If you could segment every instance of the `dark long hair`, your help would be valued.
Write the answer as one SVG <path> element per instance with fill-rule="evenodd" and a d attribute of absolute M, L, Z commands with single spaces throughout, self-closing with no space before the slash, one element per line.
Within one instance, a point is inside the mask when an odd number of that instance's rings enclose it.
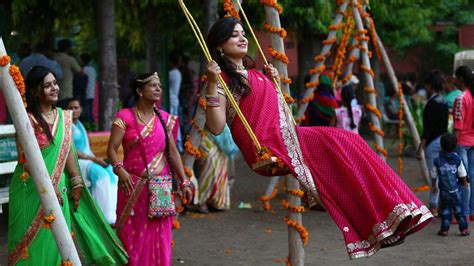
<path fill-rule="evenodd" d="M 341 91 L 341 97 L 343 100 L 348 110 L 349 115 L 351 123 L 350 124 L 350 128 L 352 129 L 356 128 L 353 117 L 352 107 L 351 103 L 352 101 L 355 97 L 354 91 L 351 85 L 347 85 L 343 87 Z"/>
<path fill-rule="evenodd" d="M 47 138 L 51 143 L 53 141 L 53 137 L 51 132 L 47 123 L 41 114 L 40 101 L 40 97 L 44 94 L 44 90 L 43 83 L 46 76 L 50 73 L 54 75 L 52 71 L 45 67 L 41 66 L 34 66 L 28 73 L 25 82 L 25 86 L 26 88 L 25 93 L 27 105 L 27 112 L 31 113 L 46 134 Z"/>
<path fill-rule="evenodd" d="M 229 78 L 229 86 L 232 91 L 242 96 L 251 94 L 251 89 L 247 84 L 245 76 L 236 71 L 236 65 L 225 56 L 221 56 L 221 51 L 218 50 L 218 47 L 230 39 L 233 34 L 234 29 L 237 24 L 243 25 L 238 19 L 231 17 L 219 19 L 211 28 L 207 37 L 206 41 L 212 57 L 218 64 L 224 73 L 226 73 Z M 254 62 L 247 54 L 243 59 L 243 65 L 248 69 L 254 67 Z"/>
<path fill-rule="evenodd" d="M 156 74 L 154 73 L 146 73 L 137 77 L 133 80 L 131 81 L 130 86 L 131 89 L 136 103 L 138 102 L 139 96 L 138 91 L 142 91 L 145 87 L 148 82 L 150 82 L 149 80 L 145 82 L 143 82 L 152 76 Z M 154 107 L 154 109 L 153 107 L 155 113 L 158 117 L 163 128 L 165 133 L 165 146 L 166 158 L 168 163 L 170 167 L 170 172 L 172 177 L 174 177 L 174 170 L 172 166 L 172 163 L 169 144 L 170 143 L 168 134 L 168 130 L 165 123 L 164 119 L 158 109 Z"/>
<path fill-rule="evenodd" d="M 466 86 L 470 89 L 471 95 L 474 95 L 474 76 L 471 69 L 467 66 L 461 66 L 456 69 L 455 74 L 456 78 L 461 79 L 465 86 Z"/>

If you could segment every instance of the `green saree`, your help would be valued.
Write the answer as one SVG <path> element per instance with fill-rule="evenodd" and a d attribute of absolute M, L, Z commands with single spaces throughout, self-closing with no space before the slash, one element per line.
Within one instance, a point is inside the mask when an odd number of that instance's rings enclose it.
<path fill-rule="evenodd" d="M 51 143 L 45 141 L 45 135 L 40 132 L 39 127 L 34 118 L 30 117 L 38 140 L 45 163 L 57 195 L 63 200 L 61 208 L 82 262 L 84 264 L 109 265 L 127 264 L 127 255 L 120 241 L 106 221 L 86 188 L 83 189 L 77 211 L 73 211 L 73 201 L 68 199 L 70 189 L 69 182 L 69 176 L 65 168 L 67 155 L 71 151 L 75 154 L 72 138 L 72 116 L 70 112 L 58 109 L 58 114 L 51 131 L 55 140 Z M 8 259 L 9 265 L 60 265 L 61 258 L 51 230 L 43 220 L 44 214 L 31 176 L 21 176 L 24 171 L 23 165 L 19 163 L 16 168 L 10 186 L 8 242 Z"/>

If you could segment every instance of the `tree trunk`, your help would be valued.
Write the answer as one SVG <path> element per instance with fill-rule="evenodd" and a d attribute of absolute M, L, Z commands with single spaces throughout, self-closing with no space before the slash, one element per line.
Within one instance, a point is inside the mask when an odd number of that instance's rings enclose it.
<path fill-rule="evenodd" d="M 157 71 L 158 67 L 157 41 L 158 37 L 157 24 L 156 14 L 158 14 L 158 8 L 151 3 L 149 3 L 147 7 L 146 16 L 146 54 L 147 58 L 146 67 L 146 72 L 153 72 Z"/>
<path fill-rule="evenodd" d="M 114 118 L 116 113 L 116 108 L 118 101 L 117 67 L 115 19 L 115 1 L 111 0 L 104 0 L 102 1 L 96 1 L 96 18 L 98 38 L 98 52 L 99 64 L 100 86 L 99 98 L 100 100 L 100 120 L 99 126 L 100 130 L 110 130 Z"/>

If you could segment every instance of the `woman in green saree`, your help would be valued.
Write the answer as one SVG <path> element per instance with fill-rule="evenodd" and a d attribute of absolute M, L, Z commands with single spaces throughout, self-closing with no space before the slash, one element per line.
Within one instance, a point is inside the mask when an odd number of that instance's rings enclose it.
<path fill-rule="evenodd" d="M 72 236 L 82 262 L 86 264 L 107 265 L 127 264 L 127 256 L 119 240 L 104 218 L 87 189 L 83 189 L 83 180 L 80 175 L 77 158 L 72 139 L 72 114 L 54 106 L 58 98 L 59 88 L 52 72 L 46 68 L 37 66 L 30 71 L 26 79 L 26 97 L 28 114 L 59 201 L 67 224 Z M 47 216 L 43 211 L 34 183 L 28 172 L 28 162 L 20 161 L 13 175 L 10 187 L 8 242 L 8 257 L 9 265 L 61 265 L 61 258 L 53 236 Z"/>

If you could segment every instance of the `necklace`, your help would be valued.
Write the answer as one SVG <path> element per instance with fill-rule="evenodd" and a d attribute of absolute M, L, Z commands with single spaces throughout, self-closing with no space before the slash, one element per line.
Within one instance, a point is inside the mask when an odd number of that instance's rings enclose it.
<path fill-rule="evenodd" d="M 240 71 L 245 70 L 246 70 L 246 67 L 242 65 L 243 66 L 237 65 L 236 66 L 236 70 L 242 70 Z"/>
<path fill-rule="evenodd" d="M 135 107 L 135 112 L 136 110 L 138 120 L 144 124 L 144 126 L 145 126 L 150 130 L 152 129 L 152 125 L 149 125 L 149 122 L 153 119 L 154 115 L 154 112 L 152 118 L 147 122 L 142 116 L 141 112 L 139 111 L 137 107 Z"/>
<path fill-rule="evenodd" d="M 45 113 L 41 113 L 42 115 L 45 119 L 48 124 L 52 124 L 54 121 L 56 109 L 54 109 L 50 111 Z"/>

